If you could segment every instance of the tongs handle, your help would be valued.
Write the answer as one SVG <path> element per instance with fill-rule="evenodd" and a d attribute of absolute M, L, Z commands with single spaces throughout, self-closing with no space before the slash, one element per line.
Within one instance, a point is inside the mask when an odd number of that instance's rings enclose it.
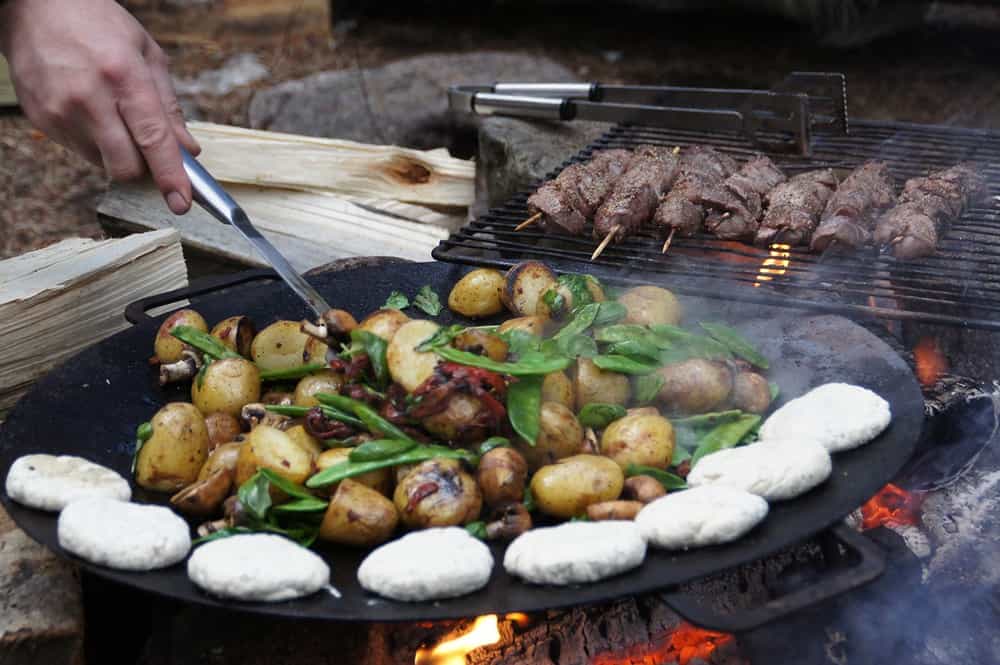
<path fill-rule="evenodd" d="M 191 183 L 193 199 L 214 217 L 223 223 L 234 224 L 235 215 L 239 207 L 235 201 L 215 179 L 183 146 L 179 146 L 181 152 L 183 167 Z"/>

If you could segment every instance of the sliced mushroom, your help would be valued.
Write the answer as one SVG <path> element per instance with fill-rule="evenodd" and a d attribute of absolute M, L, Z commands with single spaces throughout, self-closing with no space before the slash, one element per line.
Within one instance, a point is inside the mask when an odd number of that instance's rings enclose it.
<path fill-rule="evenodd" d="M 643 504 L 647 504 L 667 494 L 661 483 L 651 476 L 645 475 L 636 475 L 625 480 L 622 494 L 622 498 L 631 501 L 637 501 Z"/>
<path fill-rule="evenodd" d="M 486 526 L 487 540 L 511 540 L 528 531 L 532 528 L 532 520 L 529 512 L 522 503 L 511 503 L 495 511 Z"/>
<path fill-rule="evenodd" d="M 283 429 L 291 425 L 292 421 L 290 417 L 268 411 L 265 403 L 252 403 L 246 405 L 241 409 L 240 420 L 244 428 L 249 430 L 259 425 L 267 425 L 279 429 Z"/>
<path fill-rule="evenodd" d="M 202 365 L 203 361 L 201 354 L 195 351 L 185 348 L 182 352 L 182 358 L 175 362 L 166 364 L 161 364 L 159 370 L 159 382 L 161 386 L 190 379 L 196 376 Z"/>
<path fill-rule="evenodd" d="M 586 513 L 589 519 L 593 521 L 618 520 L 633 520 L 645 504 L 637 501 L 616 500 L 592 504 L 586 508 Z"/>
<path fill-rule="evenodd" d="M 203 479 L 192 483 L 172 496 L 169 502 L 184 514 L 194 516 L 208 516 L 217 513 L 222 506 L 232 487 L 232 474 L 222 468 Z"/>
<path fill-rule="evenodd" d="M 331 309 L 324 314 L 321 320 L 316 322 L 302 321 L 300 329 L 303 333 L 329 344 L 338 341 L 346 340 L 350 334 L 358 325 L 356 319 L 349 313 L 343 310 Z"/>

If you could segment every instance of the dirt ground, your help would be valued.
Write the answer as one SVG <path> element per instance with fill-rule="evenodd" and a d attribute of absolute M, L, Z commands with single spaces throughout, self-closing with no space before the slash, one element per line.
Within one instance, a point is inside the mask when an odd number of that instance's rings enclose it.
<path fill-rule="evenodd" d="M 219 66 L 233 54 L 252 52 L 270 70 L 269 78 L 220 97 L 202 95 L 189 101 L 203 120 L 245 125 L 247 107 L 254 90 L 322 70 L 374 66 L 416 54 L 481 50 L 514 50 L 548 56 L 570 67 L 582 79 L 617 82 L 766 87 L 793 70 L 834 71 L 847 73 L 850 110 L 857 117 L 995 128 L 1000 124 L 1000 80 L 996 75 L 1000 10 L 987 10 L 956 25 L 944 20 L 852 50 L 823 49 L 807 29 L 778 21 L 744 17 L 648 14 L 609 9 L 578 11 L 555 3 L 548 9 L 466 3 L 465 9 L 431 12 L 421 2 L 405 16 L 385 13 L 334 21 L 332 30 L 320 25 L 272 25 L 251 30 L 206 32 L 201 9 L 171 10 L 147 9 L 162 4 L 145 2 L 135 11 L 173 58 L 174 74 L 185 78 Z M 100 236 L 94 207 L 106 185 L 102 170 L 86 163 L 33 130 L 26 119 L 14 111 L 0 114 L 0 259 L 38 248 L 72 235 Z"/>

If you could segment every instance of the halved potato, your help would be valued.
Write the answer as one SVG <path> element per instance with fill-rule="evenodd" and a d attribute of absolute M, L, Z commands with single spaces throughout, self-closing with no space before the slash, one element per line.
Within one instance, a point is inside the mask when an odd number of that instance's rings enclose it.
<path fill-rule="evenodd" d="M 391 536 L 398 523 L 398 514 L 394 503 L 374 490 L 349 478 L 340 482 L 330 501 L 319 528 L 319 538 L 326 541 L 355 546 L 373 546 L 385 541 Z"/>
<path fill-rule="evenodd" d="M 366 317 L 359 325 L 360 329 L 371 333 L 387 341 L 391 341 L 394 336 L 400 327 L 411 321 L 410 317 L 398 310 L 392 309 L 383 309 L 375 312 Z"/>
<path fill-rule="evenodd" d="M 154 341 L 154 352 L 159 361 L 163 364 L 174 363 L 181 359 L 185 344 L 170 333 L 174 328 L 181 325 L 189 326 L 203 332 L 208 332 L 207 325 L 203 317 L 197 312 L 191 309 L 182 309 L 172 314 L 161 324 Z"/>
<path fill-rule="evenodd" d="M 316 438 L 313 437 L 306 429 L 304 425 L 299 424 L 289 428 L 284 431 L 293 441 L 305 450 L 310 453 L 314 461 L 319 455 L 323 453 L 325 449 Z"/>
<path fill-rule="evenodd" d="M 501 297 L 505 284 L 504 276 L 497 270 L 481 268 L 473 270 L 462 277 L 451 290 L 448 300 L 448 305 L 451 310 L 459 314 L 472 318 L 477 318 L 490 316 L 500 313 L 503 309 Z"/>
<path fill-rule="evenodd" d="M 501 362 L 506 359 L 508 352 L 508 345 L 498 335 L 481 330 L 469 329 L 452 339 L 452 344 L 455 348 L 488 357 L 494 361 Z"/>
<path fill-rule="evenodd" d="M 300 331 L 301 322 L 282 320 L 274 323 L 264 329 L 255 337 L 251 346 L 251 354 L 253 360 L 262 371 L 287 369 L 301 365 L 305 348 L 310 336 Z"/>
<path fill-rule="evenodd" d="M 314 466 L 312 455 L 281 430 L 265 425 L 258 425 L 250 433 L 246 442 L 241 446 L 237 460 L 236 475 L 236 485 L 241 485 L 249 479 L 261 468 L 266 468 L 297 484 L 302 484 L 312 473 Z"/>
<path fill-rule="evenodd" d="M 498 327 L 498 333 L 504 333 L 513 330 L 521 330 L 535 336 L 542 336 L 549 320 L 547 317 L 539 316 L 526 316 L 507 320 Z"/>
<path fill-rule="evenodd" d="M 238 441 L 232 441 L 223 444 L 215 448 L 210 454 L 198 474 L 197 480 L 203 480 L 207 478 L 217 471 L 224 470 L 234 477 L 240 449 L 243 444 Z"/>
<path fill-rule="evenodd" d="M 545 264 L 538 262 L 530 261 L 515 265 L 508 271 L 505 277 L 505 284 L 502 295 L 502 302 L 512 313 L 522 316 L 533 316 L 537 314 L 537 306 L 541 295 L 558 281 L 555 275 Z"/>
<path fill-rule="evenodd" d="M 321 340 L 315 337 L 310 336 L 303 349 L 302 360 L 302 364 L 323 363 L 328 361 L 329 346 Z"/>
<path fill-rule="evenodd" d="M 340 388 L 345 384 L 346 380 L 342 374 L 331 370 L 323 370 L 300 379 L 294 391 L 293 404 L 297 406 L 312 407 L 319 406 L 319 401 L 314 397 L 318 393 L 339 394 Z"/>
<path fill-rule="evenodd" d="M 390 496 L 395 475 L 392 468 L 377 469 L 352 477 L 351 480 L 364 485 L 376 491 L 385 496 Z M 331 467 L 349 461 L 349 457 L 352 447 L 326 449 L 316 460 L 317 473 Z M 332 496 L 339 483 L 320 488 L 322 491 Z"/>
<path fill-rule="evenodd" d="M 398 383 L 408 392 L 412 392 L 431 376 L 440 359 L 433 351 L 417 352 L 416 347 L 430 338 L 440 327 L 436 322 L 425 320 L 413 320 L 400 327 L 388 345 L 387 354 L 387 362 L 390 374 L 393 380 Z"/>
<path fill-rule="evenodd" d="M 245 357 L 249 356 L 252 342 L 256 334 L 255 328 L 248 316 L 233 316 L 227 318 L 215 325 L 210 334 L 220 340 L 227 348 Z"/>

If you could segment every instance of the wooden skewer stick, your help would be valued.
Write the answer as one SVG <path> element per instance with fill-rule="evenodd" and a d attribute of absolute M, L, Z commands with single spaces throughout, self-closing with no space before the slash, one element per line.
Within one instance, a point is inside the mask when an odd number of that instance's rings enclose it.
<path fill-rule="evenodd" d="M 670 246 L 676 231 L 676 227 L 672 227 L 671 230 L 662 247 L 661 254 L 666 254 Z"/>
<path fill-rule="evenodd" d="M 608 245 L 613 240 L 620 228 L 620 225 L 614 225 L 594 251 L 591 257 L 592 261 L 597 259 L 603 252 Z"/>
<path fill-rule="evenodd" d="M 514 231 L 519 231 L 532 225 L 536 223 L 543 216 L 543 212 L 538 212 L 533 215 L 522 222 L 515 227 Z"/>

